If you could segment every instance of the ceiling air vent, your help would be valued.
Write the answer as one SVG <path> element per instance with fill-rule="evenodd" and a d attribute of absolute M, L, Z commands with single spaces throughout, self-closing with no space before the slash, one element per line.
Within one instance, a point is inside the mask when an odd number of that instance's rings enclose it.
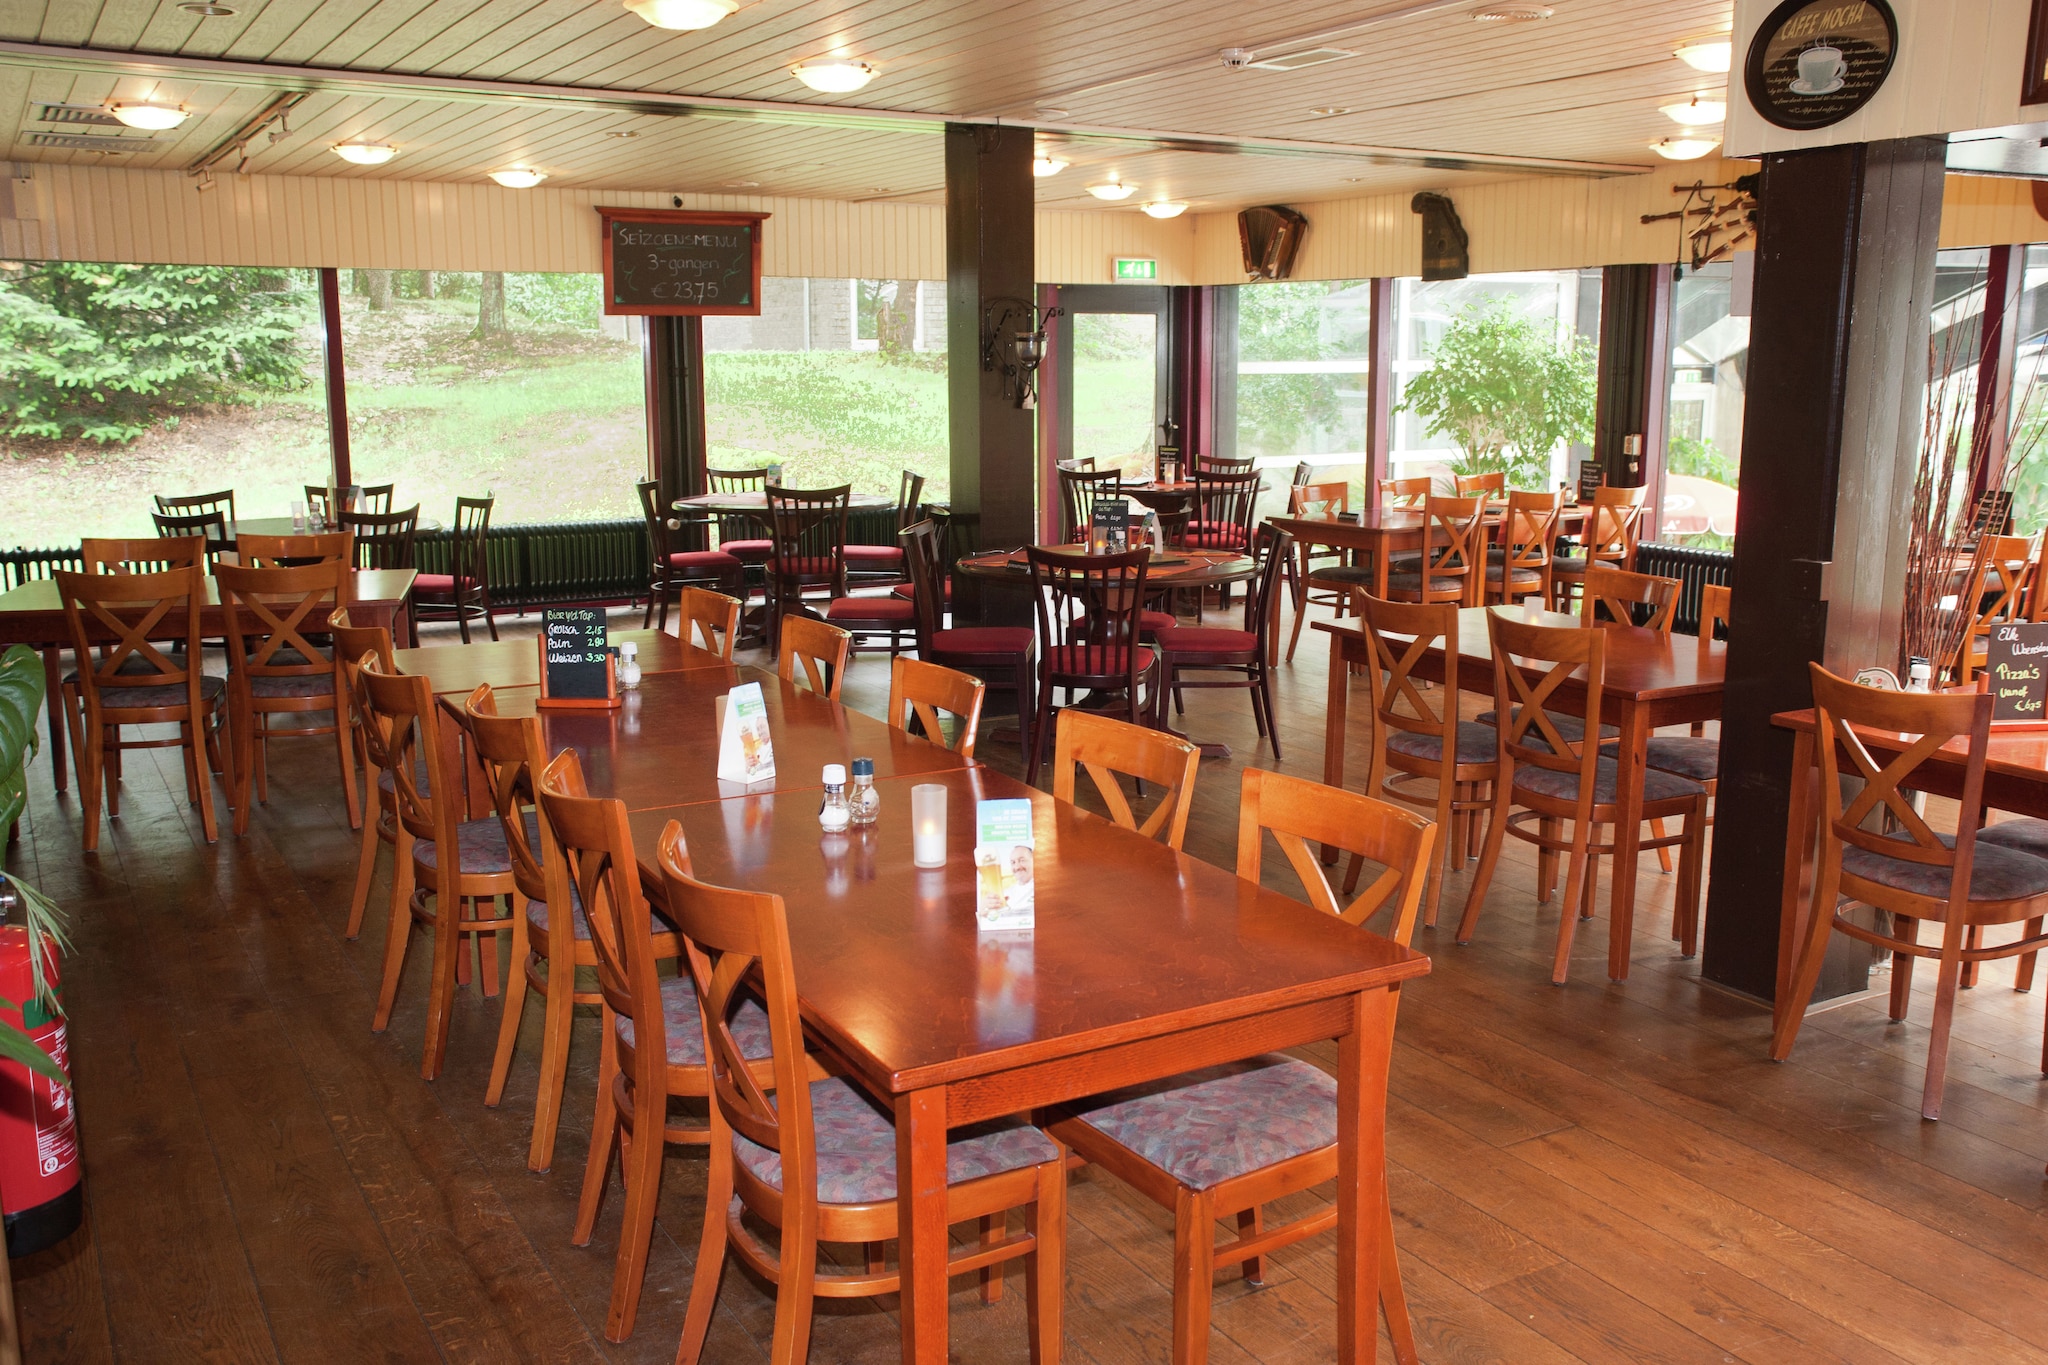
<path fill-rule="evenodd" d="M 49 123 L 97 125 L 119 127 L 120 121 L 103 107 L 97 105 L 40 104 L 35 117 L 37 121 Z"/>
<path fill-rule="evenodd" d="M 1291 71 L 1352 57 L 1357 55 L 1355 51 L 1330 47 L 1320 47 L 1272 57 L 1261 57 L 1249 64 L 1258 69 L 1278 71 Z"/>
<path fill-rule="evenodd" d="M 38 147 L 88 150 L 112 153 L 125 153 L 135 150 L 140 142 L 148 139 L 109 136 L 31 131 L 22 138 L 28 145 Z"/>

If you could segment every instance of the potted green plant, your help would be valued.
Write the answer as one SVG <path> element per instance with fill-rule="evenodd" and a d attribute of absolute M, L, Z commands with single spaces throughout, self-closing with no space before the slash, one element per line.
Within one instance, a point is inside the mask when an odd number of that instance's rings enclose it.
<path fill-rule="evenodd" d="M 1561 346 L 1546 332 L 1499 302 L 1463 309 L 1449 325 L 1432 354 L 1432 367 L 1410 379 L 1397 409 L 1422 417 L 1428 434 L 1447 436 L 1461 452 L 1453 467 L 1461 474 L 1505 472 L 1510 486 L 1541 489 L 1549 484 L 1551 453 L 1560 442 L 1588 442 L 1592 435 L 1597 381 L 1592 347 L 1581 337 Z"/>

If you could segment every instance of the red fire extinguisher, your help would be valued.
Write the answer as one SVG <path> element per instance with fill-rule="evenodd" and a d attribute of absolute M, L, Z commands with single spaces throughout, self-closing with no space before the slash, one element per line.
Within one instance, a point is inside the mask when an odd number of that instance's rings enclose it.
<path fill-rule="evenodd" d="M 9 1257 L 24 1257 L 62 1240 L 81 1224 L 83 1208 L 80 1161 L 72 1096 L 69 1091 L 16 1062 L 0 1062 L 0 1207 Z M 29 934 L 23 926 L 0 926 L 0 999 L 17 1003 L 17 1010 L 0 1006 L 0 1021 L 18 1026 L 62 1068 L 68 1067 L 65 1020 L 35 1000 Z M 45 975 L 54 988 L 58 979 L 55 948 L 45 943 Z"/>

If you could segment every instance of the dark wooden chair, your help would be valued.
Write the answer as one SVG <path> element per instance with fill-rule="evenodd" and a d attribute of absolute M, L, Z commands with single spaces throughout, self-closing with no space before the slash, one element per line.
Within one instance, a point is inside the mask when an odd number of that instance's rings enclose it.
<path fill-rule="evenodd" d="M 1607 630 L 1543 627 L 1489 612 L 1487 620 L 1493 658 L 1498 774 L 1485 842 L 1457 933 L 1458 943 L 1469 943 L 1507 833 L 1537 846 L 1539 891 L 1546 887 L 1558 853 L 1569 855 L 1553 965 L 1553 982 L 1565 984 L 1576 923 L 1593 912 L 1599 858 L 1613 853 L 1613 844 L 1594 842 L 1593 828 L 1617 823 L 1618 764 L 1585 737 L 1598 734 Z M 1702 784 L 1671 774 L 1648 769 L 1641 775 L 1643 820 L 1682 819 L 1680 835 L 1641 841 L 1644 850 L 1677 844 L 1681 849 L 1677 912 L 1684 955 L 1695 953 L 1706 800 Z M 1576 673 L 1585 693 L 1584 717 L 1573 738 L 1545 706 L 1561 684 Z"/>
<path fill-rule="evenodd" d="M 669 511 L 661 505 L 659 481 L 647 480 L 637 484 L 651 558 L 648 602 L 642 628 L 651 624 L 665 631 L 671 597 L 692 586 L 708 586 L 719 593 L 743 599 L 745 594 L 745 566 L 737 556 L 721 549 L 695 550 L 680 548 L 675 542 Z"/>
<path fill-rule="evenodd" d="M 175 516 L 192 516 L 219 511 L 224 522 L 231 524 L 237 520 L 235 494 L 232 489 L 217 492 L 180 496 L 154 495 L 156 511 Z"/>
<path fill-rule="evenodd" d="M 773 555 L 773 540 L 762 534 L 769 524 L 765 508 L 759 513 L 720 513 L 710 518 L 717 531 L 717 548 L 738 558 L 746 565 L 762 565 Z M 718 494 L 764 492 L 768 484 L 781 484 L 782 465 L 773 464 L 752 470 L 706 469 L 707 492 Z"/>
<path fill-rule="evenodd" d="M 777 1287 L 769 1358 L 792 1363 L 806 1360 L 814 1299 L 897 1294 L 902 1282 L 881 1257 L 901 1218 L 895 1174 L 896 1138 L 891 1114 L 850 1083 L 824 1074 L 806 1055 L 785 907 L 781 896 L 712 886 L 694 877 L 679 825 L 670 821 L 657 848 L 665 901 L 682 934 L 710 1075 L 710 1161 L 704 1221 L 677 1365 L 701 1363 L 727 1251 Z M 950 1142 L 948 1168 L 977 1173 L 948 1181 L 944 1219 L 949 1224 L 980 1220 L 985 1234 L 949 1262 L 954 1275 L 1024 1259 L 1032 1360 L 1057 1361 L 1062 1334 L 1066 1177 L 1065 1152 L 1035 1127 L 1013 1122 L 961 1130 Z M 822 1270 L 819 1243 L 862 1244 L 869 1252 L 864 1266 L 845 1272 Z M 757 1063 L 758 998 L 766 1004 L 768 1064 Z M 779 1247 L 767 1244 L 754 1229 L 764 1224 L 780 1228 Z M 1009 1232 L 1008 1212 L 1024 1209 L 1023 1233 Z M 614 802 L 616 829 L 625 830 L 625 810 Z"/>
<path fill-rule="evenodd" d="M 451 574 L 417 574 L 410 613 L 412 645 L 418 646 L 417 624 L 423 620 L 455 620 L 463 643 L 470 643 L 470 622 L 481 619 L 494 642 L 498 637 L 490 593 L 487 539 L 495 498 L 458 497 L 453 529 Z"/>
<path fill-rule="evenodd" d="M 1445 872 L 1463 870 L 1492 804 L 1492 787 L 1498 775 L 1497 734 L 1492 726 L 1461 719 L 1462 686 L 1457 603 L 1397 603 L 1360 592 L 1355 605 L 1372 645 L 1373 665 L 1368 667 L 1374 718 L 1371 766 L 1365 790 L 1372 795 L 1430 812 L 1440 833 L 1443 855 L 1431 873 L 1424 923 L 1436 926 Z M 1414 671 L 1432 648 L 1441 650 L 1443 679 L 1438 688 L 1425 687 Z"/>
<path fill-rule="evenodd" d="M 1222 476 L 1244 475 L 1252 472 L 1255 466 L 1255 457 L 1221 457 L 1210 455 L 1196 455 L 1194 459 L 1193 472 L 1199 474 L 1204 473 Z"/>
<path fill-rule="evenodd" d="M 1509 493 L 1506 513 L 1500 524 L 1498 543 L 1487 551 L 1486 598 L 1508 604 L 1528 596 L 1539 596 L 1546 602 L 1551 600 L 1551 573 L 1562 508 L 1562 492 L 1537 493 L 1518 491 Z"/>
<path fill-rule="evenodd" d="M 670 1143 L 718 1144 L 717 1118 L 704 1127 L 668 1113 L 670 1098 L 706 1099 L 714 1089 L 693 980 L 688 972 L 663 977 L 657 963 L 678 954 L 680 939 L 656 921 L 643 888 L 624 803 L 589 797 L 575 750 L 564 750 L 540 772 L 536 796 L 558 868 L 555 904 L 575 903 L 589 932 L 578 946 L 594 968 L 601 1015 L 597 1105 L 571 1243 L 586 1247 L 592 1238 L 615 1162 L 626 1196 L 604 1336 L 613 1343 L 626 1340 L 633 1330 L 650 1250 L 666 1147 Z M 735 1005 L 733 1055 L 742 1074 L 755 1083 L 775 1086 L 767 1018 L 758 1004 Z M 714 1211 L 723 1218 L 726 1200 L 717 1199 Z"/>
<path fill-rule="evenodd" d="M 1090 1098 L 1056 1110 L 1046 1130 L 1081 1157 L 1099 1165 L 1174 1215 L 1173 1361 L 1207 1360 L 1215 1266 L 1240 1265 L 1251 1284 L 1264 1282 L 1264 1256 L 1335 1226 L 1337 1207 L 1327 1203 L 1279 1227 L 1266 1227 L 1261 1206 L 1335 1180 L 1339 1175 L 1337 1084 L 1332 1076 L 1310 1063 L 1276 1052 Z M 1405 946 L 1410 941 L 1436 829 L 1427 819 L 1369 797 L 1268 771 L 1246 769 L 1241 784 L 1236 875 L 1255 885 L 1261 880 L 1265 838 L 1271 836 L 1300 880 L 1311 906 L 1361 927 L 1383 910 L 1390 912 L 1382 932 Z M 1397 1360 L 1413 1365 L 1418 1357 L 1397 1261 L 1390 1206 L 1379 1228 L 1381 1271 L 1378 1295 Z M 1339 901 L 1310 845 L 1334 845 L 1384 869 L 1350 905 Z M 1235 1216 L 1239 1236 L 1219 1247 L 1214 1242 L 1214 1223 Z"/>
<path fill-rule="evenodd" d="M 924 661 L 976 675 L 995 690 L 1015 695 L 1019 725 L 1020 755 L 1032 753 L 1030 722 L 1035 682 L 1036 635 L 1029 626 L 979 626 L 943 628 L 942 592 L 938 589 L 945 567 L 936 524 L 925 520 L 901 532 L 917 615 L 918 656 Z"/>
<path fill-rule="evenodd" d="M 1037 709 L 1032 728 L 1036 731 L 1025 780 L 1035 784 L 1052 721 L 1056 690 L 1121 692 L 1126 719 L 1137 725 L 1149 714 L 1140 692 L 1140 680 L 1157 680 L 1157 652 L 1140 644 L 1149 547 L 1112 555 L 1084 555 L 1026 547 L 1038 631 L 1039 681 Z"/>
<path fill-rule="evenodd" d="M 913 720 L 923 735 L 934 743 L 947 744 L 942 723 L 943 716 L 949 714 L 956 718 L 956 735 L 949 747 L 963 758 L 973 759 L 986 687 L 980 678 L 922 659 L 893 659 L 887 721 L 892 728 L 908 732 Z"/>
<path fill-rule="evenodd" d="M 778 675 L 782 680 L 810 690 L 832 701 L 839 701 L 846 667 L 851 651 L 851 635 L 841 628 L 809 617 L 791 614 L 783 618 L 777 655 Z"/>
<path fill-rule="evenodd" d="M 1199 469 L 1195 474 L 1194 517 L 1189 523 L 1180 543 L 1187 548 L 1244 551 L 1251 545 L 1251 531 L 1256 519 L 1256 502 L 1262 479 L 1257 473 L 1228 474 Z"/>
<path fill-rule="evenodd" d="M 1920 1112 L 1929 1120 L 1940 1117 L 1955 1003 L 1966 965 L 1998 958 L 2033 955 L 2048 945 L 2041 929 L 2048 906 L 2048 859 L 2042 859 L 2044 822 L 2020 819 L 1981 828 L 1992 697 L 1987 693 L 1902 693 L 1859 686 L 1810 663 L 1816 730 L 1813 748 L 1820 808 L 1820 845 L 1806 939 L 1796 945 L 1789 998 L 1779 1003 L 1770 1056 L 1783 1061 L 1795 1043 L 1832 934 L 1843 934 L 1892 954 L 1890 1017 L 1895 1023 L 1907 1018 L 1915 960 L 1929 957 L 1939 962 Z M 1933 829 L 1912 799 L 1913 775 L 1940 747 L 1964 739 L 1967 756 L 1952 836 Z M 1872 755 L 1857 728 L 1918 736 L 1905 752 L 1888 760 Z M 1889 927 L 1871 927 L 1839 909 L 1843 898 L 1889 912 Z M 2024 922 L 2024 932 L 2014 940 L 1987 946 L 1973 940 L 1984 927 Z M 1939 942 L 1921 942 L 1922 924 L 1938 925 Z M 1883 815 L 1889 833 L 1870 827 L 1872 815 Z M 1861 779 L 1857 788 L 1845 788 L 1842 777 Z"/>
<path fill-rule="evenodd" d="M 857 581 L 864 585 L 893 585 L 908 582 L 905 557 L 901 544 L 867 545 L 849 543 L 845 548 L 849 577 L 858 576 Z M 926 477 L 905 469 L 901 474 L 894 529 L 897 533 L 922 519 L 921 497 Z"/>
<path fill-rule="evenodd" d="M 384 515 L 390 513 L 395 491 L 395 483 L 378 485 L 352 485 L 330 488 L 324 485 L 304 485 L 308 512 L 329 528 L 340 524 L 340 517 L 354 513 Z M 330 490 L 334 495 L 334 503 L 329 502 Z"/>
<path fill-rule="evenodd" d="M 84 851 L 98 850 L 103 796 L 108 819 L 118 818 L 122 752 L 130 749 L 181 748 L 189 798 L 199 809 L 205 841 L 218 839 L 211 773 L 224 768 L 219 736 L 227 712 L 225 680 L 201 671 L 200 610 L 205 593 L 198 538 L 145 542 L 184 562 L 152 572 L 54 572 L 73 643 L 77 669 L 62 681 L 63 703 L 80 779 Z M 171 738 L 122 737 L 123 726 L 175 724 L 179 733 Z M 166 652 L 158 644 L 174 637 L 184 648 Z M 226 787 L 233 790 L 232 767 Z"/>
<path fill-rule="evenodd" d="M 1063 466 L 1057 470 L 1060 489 L 1063 520 L 1063 539 L 1069 543 L 1086 543 L 1095 503 L 1102 498 L 1112 498 L 1120 495 L 1120 474 L 1117 470 L 1096 471 L 1091 467 L 1070 469 Z"/>
<path fill-rule="evenodd" d="M 331 613 L 345 604 L 350 570 L 345 560 L 332 559 L 310 564 L 273 568 L 220 564 L 214 572 L 228 627 L 230 668 L 228 692 L 233 757 L 235 833 L 247 833 L 252 777 L 258 799 L 267 803 L 267 753 L 271 739 L 334 736 L 351 830 L 361 825 L 346 684 L 338 655 L 316 647 L 309 636 L 327 629 Z M 274 732 L 268 726 L 271 715 L 315 713 L 332 712 L 333 724 Z"/>
<path fill-rule="evenodd" d="M 398 512 L 344 512 L 336 519 L 338 528 L 352 533 L 355 538 L 355 567 L 362 569 L 413 569 L 417 567 L 416 542 L 419 506 Z"/>
<path fill-rule="evenodd" d="M 1118 825 L 1177 850 L 1182 848 L 1200 763 L 1200 748 L 1183 738 L 1158 729 L 1136 725 L 1097 713 L 1068 707 L 1057 715 L 1052 791 L 1057 801 L 1076 802 L 1079 773 L 1086 771 L 1108 817 Z M 1132 778 L 1139 800 L 1156 794 L 1155 804 L 1141 819 L 1123 789 L 1121 778 Z"/>
<path fill-rule="evenodd" d="M 228 520 L 223 510 L 216 508 L 189 513 L 152 512 L 152 518 L 157 536 L 164 539 L 178 539 L 197 536 L 204 541 L 207 565 L 217 563 L 223 555 L 232 553 L 228 535 Z"/>
<path fill-rule="evenodd" d="M 1556 611 L 1570 611 L 1572 601 L 1592 565 L 1604 564 L 1612 568 L 1629 569 L 1634 562 L 1647 489 L 1639 487 L 1602 487 L 1596 490 L 1576 554 L 1555 556 L 1552 566 L 1550 606 Z"/>
<path fill-rule="evenodd" d="M 1282 574 L 1292 555 L 1293 537 L 1271 525 L 1257 527 L 1253 551 L 1260 565 L 1254 587 L 1246 596 L 1242 629 L 1179 626 L 1154 631 L 1152 641 L 1159 653 L 1160 682 L 1154 693 L 1154 706 L 1163 713 L 1166 694 L 1171 693 L 1176 714 L 1183 710 L 1183 689 L 1243 688 L 1249 691 L 1257 732 L 1268 740 L 1276 763 L 1281 757 L 1268 666 Z M 1155 723 L 1163 723 L 1163 715 L 1154 714 Z M 1189 671 L 1207 676 L 1187 678 Z"/>
<path fill-rule="evenodd" d="M 792 490 L 770 485 L 766 493 L 773 549 L 766 565 L 771 630 L 785 615 L 803 612 L 806 597 L 838 598 L 847 596 L 845 548 L 851 486 L 817 490 Z"/>
<path fill-rule="evenodd" d="M 1425 548 L 1409 570 L 1390 564 L 1388 580 L 1378 595 L 1395 602 L 1452 603 L 1460 606 L 1479 605 L 1481 577 L 1485 564 L 1485 503 L 1479 498 L 1429 496 L 1425 501 Z"/>

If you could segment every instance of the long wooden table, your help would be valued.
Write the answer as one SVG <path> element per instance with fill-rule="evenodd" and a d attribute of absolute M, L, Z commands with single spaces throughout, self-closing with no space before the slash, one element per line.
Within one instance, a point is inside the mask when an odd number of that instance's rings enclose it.
<path fill-rule="evenodd" d="M 1424 551 L 1428 538 L 1428 519 L 1424 510 L 1373 504 L 1356 513 L 1318 517 L 1275 515 L 1266 518 L 1269 523 L 1290 533 L 1304 547 L 1321 546 L 1359 552 L 1373 563 L 1376 583 L 1386 584 L 1391 556 L 1395 553 Z M 1587 506 L 1573 505 L 1561 509 L 1559 530 L 1575 531 L 1591 512 Z M 1488 527 L 1497 527 L 1505 519 L 1506 502 L 1490 503 L 1485 517 Z"/>
<path fill-rule="evenodd" d="M 63 652 L 73 643 L 56 582 L 46 579 L 29 582 L 0 596 L 0 647 L 19 643 L 32 646 L 42 652 L 48 686 L 49 750 L 56 790 L 67 791 L 65 733 L 58 717 Z M 382 625 L 401 635 L 400 623 L 416 578 L 414 569 L 397 570 L 356 570 L 351 575 L 347 608 L 356 625 Z M 206 577 L 200 625 L 202 635 L 211 638 L 226 635 L 225 609 L 220 604 L 216 579 Z M 112 641 L 115 635 L 92 625 L 93 639 Z M 183 628 L 168 625 L 159 639 L 177 638 Z M 126 611 L 125 619 L 140 620 L 144 612 Z"/>
<path fill-rule="evenodd" d="M 1726 645 L 1715 640 L 1665 636 L 1646 629 L 1603 625 L 1608 632 L 1601 723 L 1619 727 L 1617 801 L 1622 813 L 1614 836 L 1608 975 L 1625 981 L 1629 968 L 1647 742 L 1655 728 L 1719 718 L 1725 681 Z M 1325 783 L 1342 787 L 1351 664 L 1374 666 L 1369 637 L 1361 627 L 1344 622 L 1316 621 L 1314 627 L 1330 634 L 1331 648 L 1326 724 Z M 1578 617 L 1517 606 L 1462 609 L 1459 613 L 1460 689 L 1491 691 L 1491 649 L 1486 622 L 1489 612 L 1502 612 L 1512 619 L 1561 628 L 1578 628 Z M 1576 676 L 1565 681 L 1553 695 L 1555 708 L 1583 716 L 1586 691 Z M 1443 677 L 1443 650 L 1433 648 L 1416 667 L 1416 676 L 1439 682 Z"/>
<path fill-rule="evenodd" d="M 538 644 L 533 638 L 395 650 L 394 660 L 400 672 L 428 676 L 434 693 L 467 693 L 484 682 L 497 688 L 538 687 L 540 676 Z M 722 669 L 731 667 L 722 656 L 659 630 L 611 631 L 608 642 L 614 647 L 627 643 L 636 644 L 643 675 L 698 669 Z"/>

